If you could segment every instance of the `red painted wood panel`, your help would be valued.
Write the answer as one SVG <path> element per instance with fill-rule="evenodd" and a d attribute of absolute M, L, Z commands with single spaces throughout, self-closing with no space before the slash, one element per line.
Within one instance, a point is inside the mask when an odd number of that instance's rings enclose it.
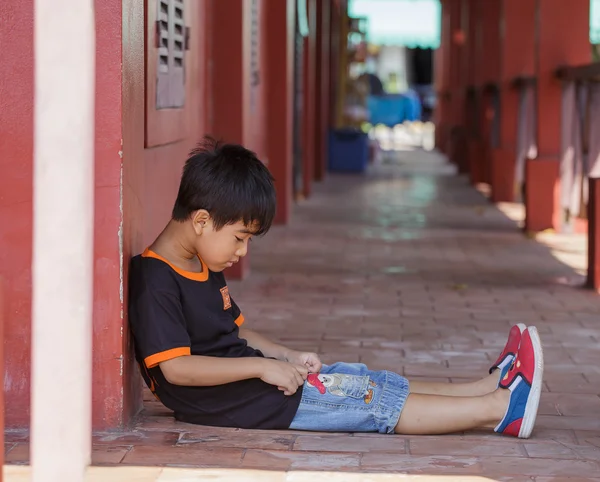
<path fill-rule="evenodd" d="M 314 175 L 316 152 L 315 145 L 316 131 L 315 126 L 317 123 L 316 112 L 319 106 L 315 101 L 316 88 L 317 80 L 316 76 L 317 60 L 316 56 L 317 50 L 317 14 L 316 10 L 317 6 L 316 0 L 307 0 L 309 27 L 309 36 L 304 40 L 303 74 L 304 90 L 303 105 L 303 165 L 302 169 L 303 175 L 303 195 L 308 198 L 311 194 Z"/>
<path fill-rule="evenodd" d="M 23 427 L 29 424 L 30 395 L 29 390 L 30 368 L 31 308 L 32 212 L 33 138 L 33 0 L 24 0 L 20 2 L 0 2 L 0 16 L 2 23 L 0 30 L 0 44 L 3 52 L 0 70 L 0 97 L 2 101 L 2 114 L 0 118 L 0 195 L 0 237 L 3 246 L 0 252 L 0 265 L 5 281 L 4 333 L 5 361 L 4 373 L 5 419 L 7 427 Z"/>
<path fill-rule="evenodd" d="M 267 47 L 268 64 L 265 76 L 269 94 L 266 101 L 267 117 L 267 130 L 269 134 L 266 147 L 269 161 L 269 167 L 275 178 L 278 208 L 275 220 L 276 224 L 286 224 L 290 221 L 292 201 L 292 153 L 293 125 L 293 59 L 295 8 L 295 2 L 291 0 L 265 0 L 266 15 Z"/>
<path fill-rule="evenodd" d="M 596 291 L 600 292 L 600 179 L 596 178 L 589 179 L 589 193 L 588 216 L 589 227 L 588 230 L 588 257 L 587 280 L 588 286 Z"/>

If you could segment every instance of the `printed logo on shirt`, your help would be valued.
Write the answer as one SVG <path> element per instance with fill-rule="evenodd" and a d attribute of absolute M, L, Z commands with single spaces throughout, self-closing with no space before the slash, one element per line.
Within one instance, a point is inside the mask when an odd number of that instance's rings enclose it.
<path fill-rule="evenodd" d="M 231 300 L 227 285 L 226 287 L 221 288 L 220 291 L 222 295 L 224 307 L 223 309 L 226 310 L 231 308 Z"/>

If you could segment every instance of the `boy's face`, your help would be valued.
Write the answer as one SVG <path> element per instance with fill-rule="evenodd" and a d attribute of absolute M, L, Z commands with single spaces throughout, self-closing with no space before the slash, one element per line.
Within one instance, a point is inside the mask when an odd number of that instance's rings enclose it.
<path fill-rule="evenodd" d="M 238 262 L 241 258 L 247 254 L 248 249 L 248 245 L 256 229 L 251 226 L 247 226 L 241 221 L 234 224 L 226 225 L 219 230 L 215 230 L 212 220 L 213 219 L 209 218 L 203 221 L 199 221 L 195 229 L 197 234 L 195 246 L 199 255 L 210 270 L 214 272 L 220 272 Z"/>

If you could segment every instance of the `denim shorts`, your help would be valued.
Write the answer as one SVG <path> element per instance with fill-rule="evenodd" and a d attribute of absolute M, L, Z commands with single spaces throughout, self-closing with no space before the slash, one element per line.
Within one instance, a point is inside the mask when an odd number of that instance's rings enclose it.
<path fill-rule="evenodd" d="M 393 433 L 409 393 L 409 383 L 407 379 L 391 371 L 371 371 L 363 364 L 336 363 L 330 366 L 324 365 L 319 375 L 310 375 L 304 385 L 301 401 L 297 412 L 290 426 L 293 430 L 344 432 L 370 432 Z"/>

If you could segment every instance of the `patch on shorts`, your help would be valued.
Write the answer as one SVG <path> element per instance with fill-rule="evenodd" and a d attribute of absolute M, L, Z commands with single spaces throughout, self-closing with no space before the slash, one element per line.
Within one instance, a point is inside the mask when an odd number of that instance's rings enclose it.
<path fill-rule="evenodd" d="M 344 374 L 310 374 L 307 378 L 308 384 L 316 388 L 322 395 L 328 393 L 334 396 L 354 398 L 362 398 L 366 404 L 370 404 L 373 400 L 374 394 L 373 388 L 377 386 L 368 376 L 360 376 Z"/>

